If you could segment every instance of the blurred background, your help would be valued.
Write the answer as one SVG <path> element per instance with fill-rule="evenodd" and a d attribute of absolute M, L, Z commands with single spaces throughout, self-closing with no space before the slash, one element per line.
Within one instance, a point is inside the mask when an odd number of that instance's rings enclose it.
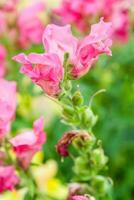
<path fill-rule="evenodd" d="M 114 180 L 113 197 L 114 200 L 130 200 L 134 199 L 134 117 L 134 36 L 133 27 L 134 23 L 133 18 L 134 12 L 131 12 L 130 17 L 132 21 L 131 28 L 127 42 L 113 42 L 112 57 L 108 57 L 102 56 L 96 64 L 85 77 L 81 79 L 74 84 L 78 84 L 85 98 L 85 102 L 87 102 L 93 93 L 101 89 L 106 89 L 106 92 L 95 97 L 93 104 L 93 110 L 99 117 L 98 121 L 93 131 L 97 137 L 102 139 L 104 149 L 109 158 L 109 167 L 108 174 Z M 18 101 L 17 105 L 16 118 L 12 125 L 12 135 L 25 128 L 32 128 L 32 122 L 41 115 L 45 115 L 45 130 L 47 133 L 47 141 L 43 149 L 43 153 L 38 154 L 35 159 L 38 162 L 44 162 L 44 169 L 40 168 L 39 171 L 34 171 L 34 175 L 38 177 L 40 186 L 47 191 L 48 196 L 63 200 L 66 193 L 66 184 L 71 180 L 73 171 L 71 170 L 72 162 L 69 157 L 62 162 L 60 157 L 56 152 L 54 148 L 61 136 L 69 128 L 60 122 L 59 110 L 60 108 L 54 103 L 43 95 L 41 90 L 36 86 L 26 77 L 19 73 L 19 65 L 12 61 L 12 56 L 13 56 L 20 52 L 26 52 L 24 53 L 35 52 L 39 53 L 43 52 L 43 48 L 41 41 L 33 43 L 31 39 L 27 41 L 25 46 L 21 46 L 21 41 L 16 41 L 18 34 L 15 29 L 14 20 L 16 16 L 16 9 L 20 12 L 30 4 L 34 5 L 34 0 L 30 1 L 24 0 L 20 0 L 16 8 L 12 10 L 8 9 L 3 11 L 2 5 L 6 0 L 0 0 L 0 45 L 4 46 L 6 52 L 5 65 L 6 67 L 5 78 L 9 80 L 16 80 L 18 90 L 17 97 Z M 55 22 L 55 20 L 52 15 L 53 9 L 61 3 L 57 0 L 44 0 L 45 6 L 40 15 L 40 20 L 42 21 L 44 28 L 50 21 Z M 2 17 L 5 18 L 5 15 L 9 23 L 7 28 L 3 32 L 4 26 L 2 23 Z M 12 199 L 20 199 L 21 194 L 13 192 Z M 4 198 L 3 194 L 0 198 L 2 200 L 12 198 L 6 194 Z M 74 34 L 79 35 L 79 31 L 74 30 Z M 23 25 L 25 27 L 25 21 Z M 9 26 L 11 31 L 9 32 Z"/>

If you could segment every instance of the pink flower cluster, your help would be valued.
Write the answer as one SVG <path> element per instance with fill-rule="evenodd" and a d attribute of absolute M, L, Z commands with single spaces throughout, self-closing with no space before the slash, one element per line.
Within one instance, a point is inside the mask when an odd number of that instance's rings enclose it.
<path fill-rule="evenodd" d="M 69 23 L 74 24 L 77 28 L 83 32 L 87 32 L 90 23 L 96 18 L 101 17 L 99 16 L 104 17 L 105 20 L 110 21 L 113 23 L 113 36 L 117 39 L 118 39 L 122 41 L 126 41 L 128 37 L 128 32 L 130 25 L 130 17 L 129 12 L 131 9 L 131 5 L 134 5 L 134 1 L 132 0 L 81 0 L 62 0 L 61 6 L 55 10 L 56 14 L 61 17 L 62 23 L 65 24 Z"/>
<path fill-rule="evenodd" d="M 41 54 L 37 54 L 33 53 L 28 55 L 20 54 L 14 57 L 13 59 L 18 62 L 22 63 L 21 72 L 31 78 L 33 82 L 42 87 L 43 90 L 49 95 L 55 96 L 55 95 L 59 94 L 60 90 L 60 84 L 64 77 L 64 56 L 67 52 L 69 54 L 68 65 L 70 66 L 68 73 L 72 79 L 81 77 L 87 73 L 95 61 L 98 59 L 99 55 L 104 54 L 111 55 L 111 51 L 110 48 L 112 44 L 111 36 L 112 28 L 111 23 L 105 23 L 102 18 L 99 23 L 91 26 L 91 31 L 89 35 L 82 39 L 78 39 L 72 35 L 71 29 L 70 25 L 63 26 L 59 26 L 52 24 L 48 25 L 45 30 L 43 36 L 43 44 L 45 49 L 45 53 Z"/>
<path fill-rule="evenodd" d="M 0 166 L 0 193 L 4 192 L 6 190 L 13 190 L 15 186 L 19 183 L 19 179 L 15 172 L 15 170 L 13 166 Z"/>
<path fill-rule="evenodd" d="M 0 79 L 0 140 L 10 129 L 11 121 L 12 121 L 15 115 L 16 107 L 16 83 L 13 81 L 7 81 L 3 79 Z"/>
<path fill-rule="evenodd" d="M 20 10 L 18 10 L 19 1 L 17 0 L 9 0 L 4 2 L 2 6 L 0 8 L 0 22 L 1 26 L 0 31 L 0 37 L 7 35 L 10 40 L 11 38 L 13 43 L 14 42 L 16 46 L 19 45 L 19 48 L 24 48 L 31 44 L 40 44 L 41 42 L 41 37 L 43 33 L 44 28 L 44 24 L 40 17 L 40 16 L 45 10 L 45 6 L 43 1 L 40 1 L 33 4 L 32 5 Z M 8 16 L 10 13 L 10 17 Z"/>
<path fill-rule="evenodd" d="M 0 78 L 1 78 L 5 75 L 5 71 L 6 61 L 5 62 L 6 58 L 6 54 L 7 54 L 5 47 L 2 45 L 0 45 Z"/>

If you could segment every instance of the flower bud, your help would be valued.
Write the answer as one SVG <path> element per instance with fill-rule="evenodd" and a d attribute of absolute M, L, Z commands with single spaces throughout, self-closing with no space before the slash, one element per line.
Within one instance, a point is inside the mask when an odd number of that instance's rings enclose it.
<path fill-rule="evenodd" d="M 97 120 L 97 115 L 96 117 L 90 108 L 86 108 L 82 116 L 82 121 L 84 126 L 89 127 L 89 126 L 92 127 L 94 126 Z"/>
<path fill-rule="evenodd" d="M 106 195 L 106 194 L 110 192 L 109 191 L 111 188 L 112 184 L 112 180 L 110 178 L 106 178 L 102 176 L 98 176 L 100 175 L 96 176 L 93 180 L 91 184 L 95 191 L 94 190 L 95 194 L 98 194 L 98 196 L 102 197 Z"/>
<path fill-rule="evenodd" d="M 102 166 L 105 166 L 106 162 L 107 164 L 108 159 L 104 154 L 104 153 L 103 149 L 99 148 L 98 149 L 94 149 L 92 153 L 92 155 L 93 161 L 96 167 L 100 169 L 104 167 Z"/>
<path fill-rule="evenodd" d="M 90 164 L 89 159 L 88 157 L 83 155 L 84 156 L 80 156 L 75 159 L 75 164 L 73 169 L 74 171 L 77 175 L 78 178 L 79 176 L 81 180 L 86 181 L 90 179 L 92 175 L 93 176 L 95 173 L 94 167 L 93 169 L 91 162 Z"/>
<path fill-rule="evenodd" d="M 75 106 L 79 106 L 83 104 L 83 98 L 80 92 L 81 91 L 76 91 L 73 96 L 72 101 Z"/>
<path fill-rule="evenodd" d="M 73 116 L 74 112 L 74 110 L 71 106 L 65 105 L 64 105 L 63 109 L 63 113 L 66 117 L 70 117 Z"/>

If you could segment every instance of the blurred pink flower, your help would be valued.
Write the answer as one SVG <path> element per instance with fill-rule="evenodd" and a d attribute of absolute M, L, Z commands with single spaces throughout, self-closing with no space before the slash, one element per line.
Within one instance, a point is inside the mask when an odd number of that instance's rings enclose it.
<path fill-rule="evenodd" d="M 11 12 L 15 10 L 16 8 L 17 2 L 20 0 L 3 0 L 1 4 L 3 4 L 1 6 L 3 10 L 7 11 L 5 12 L 10 12 L 11 10 Z"/>
<path fill-rule="evenodd" d="M 134 4 L 134 0 L 72 0 L 62 0 L 60 7 L 54 10 L 55 13 L 60 17 L 62 24 L 66 24 L 71 23 L 71 24 L 76 26 L 82 33 L 86 33 L 87 32 L 89 27 L 92 22 L 93 21 L 99 17 L 103 17 L 107 21 L 111 21 L 113 24 L 113 34 L 114 38 L 119 40 L 120 41 L 127 41 L 128 37 L 129 29 L 131 28 L 131 24 L 130 19 L 131 18 L 130 11 Z"/>
<path fill-rule="evenodd" d="M 1 193 L 7 190 L 13 190 L 15 187 L 19 182 L 19 178 L 16 176 L 14 167 L 12 166 L 0 166 L 0 193 Z"/>
<path fill-rule="evenodd" d="M 23 64 L 21 68 L 21 73 L 25 74 L 26 75 L 30 78 L 31 78 L 33 82 L 40 86 L 47 94 L 53 96 L 53 95 L 57 95 L 60 91 L 60 83 L 63 78 L 63 68 L 60 62 L 59 57 L 55 54 L 38 54 L 32 53 L 27 56 L 24 54 L 20 54 L 14 57 L 13 59 Z"/>
<path fill-rule="evenodd" d="M 37 3 L 32 5 L 28 7 L 21 11 L 18 17 L 18 21 L 17 22 L 19 30 L 19 43 L 21 47 L 27 47 L 27 45 L 32 44 L 36 44 L 41 43 L 42 36 L 44 29 L 44 25 L 41 19 L 40 18 L 40 14 L 43 12 L 45 12 L 45 6 L 43 2 L 39 2 Z"/>
<path fill-rule="evenodd" d="M 46 27 L 46 28 L 43 35 L 43 42 L 45 50 L 49 53 L 53 53 L 58 55 L 62 63 L 63 63 L 64 59 L 64 55 L 65 53 L 69 53 L 70 59 L 74 59 L 73 58 L 75 55 L 77 48 L 78 43 L 78 39 L 73 36 L 71 30 L 71 26 L 69 25 L 63 26 L 59 26 L 52 24 L 51 24 Z"/>
<path fill-rule="evenodd" d="M 13 119 L 15 115 L 16 107 L 16 83 L 13 81 L 9 81 L 2 79 L 0 79 L 0 138 L 1 138 L 8 132 L 10 128 L 10 124 Z"/>
<path fill-rule="evenodd" d="M 83 33 L 83 31 L 87 31 L 89 27 L 88 20 L 91 16 L 96 14 L 96 10 L 97 12 L 100 8 L 101 4 L 101 2 L 97 0 L 63 0 L 60 7 L 54 10 L 54 11 L 58 16 L 62 16 L 61 17 L 63 24 L 69 24 L 67 23 L 75 24 Z"/>
<path fill-rule="evenodd" d="M 93 62 L 97 60 L 99 55 L 104 54 L 111 55 L 111 51 L 110 48 L 112 45 L 111 34 L 112 36 L 112 24 L 110 23 L 105 23 L 102 18 L 99 23 L 91 26 L 91 30 L 90 34 L 79 42 L 78 48 L 76 54 L 72 63 L 73 66 L 71 70 L 71 74 L 73 78 L 77 78 L 82 76 L 86 74 L 89 70 L 93 63 Z"/>
<path fill-rule="evenodd" d="M 77 196 L 72 196 L 68 199 L 71 200 L 90 200 L 88 197 L 79 195 Z"/>
<path fill-rule="evenodd" d="M 129 30 L 129 29 L 131 26 L 130 14 L 131 5 L 130 1 L 122 0 L 110 0 L 110 3 L 109 0 L 104 0 L 103 13 L 104 16 L 106 20 L 110 20 L 112 22 L 113 26 L 113 34 L 114 38 L 120 41 L 124 42 L 128 40 Z"/>
<path fill-rule="evenodd" d="M 5 72 L 5 67 L 6 63 L 5 59 L 6 61 L 6 53 L 7 55 L 5 47 L 2 45 L 0 45 L 0 78 L 4 76 Z"/>
<path fill-rule="evenodd" d="M 44 125 L 44 121 L 43 117 L 40 117 L 39 119 L 34 122 L 33 126 L 33 130 L 29 131 L 26 131 L 18 135 L 10 140 L 10 142 L 12 145 L 16 154 L 21 165 L 24 169 L 27 169 L 30 163 L 32 158 L 36 152 L 40 151 L 42 146 L 46 139 L 46 136 L 43 130 Z"/>

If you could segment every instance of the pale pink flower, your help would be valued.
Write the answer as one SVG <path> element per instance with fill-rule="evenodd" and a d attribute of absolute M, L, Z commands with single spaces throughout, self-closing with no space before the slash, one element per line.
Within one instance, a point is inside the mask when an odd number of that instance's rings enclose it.
<path fill-rule="evenodd" d="M 13 58 L 14 60 L 19 62 L 22 63 L 21 72 L 22 73 L 26 75 L 30 78 L 31 78 L 33 82 L 40 86 L 48 95 L 53 95 L 51 96 L 57 95 L 60 91 L 60 83 L 63 78 L 63 74 L 64 74 L 62 66 L 58 56 L 55 54 L 38 54 L 32 53 L 27 56 L 23 54 L 20 54 L 18 55 Z"/>
<path fill-rule="evenodd" d="M 7 54 L 5 47 L 2 45 L 0 45 L 0 78 L 4 76 L 5 72 L 6 60 L 5 62 L 6 58 L 6 54 Z"/>
<path fill-rule="evenodd" d="M 13 190 L 18 183 L 19 183 L 19 179 L 16 174 L 15 171 L 14 167 L 12 166 L 0 166 L 0 193 L 1 193 L 7 190 Z"/>
<path fill-rule="evenodd" d="M 43 12 L 45 12 L 45 6 L 43 2 L 39 2 L 37 3 L 32 5 L 28 7 L 21 11 L 18 17 L 18 21 L 17 22 L 19 30 L 19 43 L 22 47 L 26 47 L 31 43 L 37 44 L 41 43 L 42 36 L 44 29 L 44 25 L 41 19 L 40 18 L 40 14 Z"/>
<path fill-rule="evenodd" d="M 10 124 L 13 119 L 15 115 L 16 107 L 16 82 L 12 81 L 8 81 L 3 79 L 0 79 L 0 138 L 1 138 L 8 132 L 10 128 Z"/>
<path fill-rule="evenodd" d="M 43 42 L 45 50 L 49 53 L 53 53 L 58 55 L 62 63 L 63 63 L 65 53 L 69 53 L 70 60 L 71 58 L 72 60 L 76 52 L 78 43 L 78 39 L 73 36 L 71 30 L 71 26 L 69 25 L 63 26 L 59 26 L 52 24 L 51 24 L 46 27 L 46 28 L 43 35 Z"/>
<path fill-rule="evenodd" d="M 94 62 L 95 61 L 97 60 L 99 55 L 104 54 L 111 55 L 111 51 L 110 48 L 112 45 L 111 34 L 112 36 L 112 25 L 113 24 L 104 22 L 102 18 L 99 23 L 91 26 L 91 31 L 89 35 L 79 42 L 79 45 L 76 54 L 72 63 L 73 66 L 71 70 L 71 74 L 73 78 L 77 78 L 82 76 L 86 74 L 89 70 Z"/>
<path fill-rule="evenodd" d="M 21 165 L 24 169 L 27 169 L 35 153 L 41 150 L 41 148 L 44 143 L 46 139 L 46 136 L 43 130 L 44 125 L 44 121 L 43 117 L 40 117 L 39 119 L 34 122 L 33 126 L 33 130 L 29 131 L 27 131 L 23 132 L 10 140 L 10 142 L 12 145 L 19 161 Z"/>

